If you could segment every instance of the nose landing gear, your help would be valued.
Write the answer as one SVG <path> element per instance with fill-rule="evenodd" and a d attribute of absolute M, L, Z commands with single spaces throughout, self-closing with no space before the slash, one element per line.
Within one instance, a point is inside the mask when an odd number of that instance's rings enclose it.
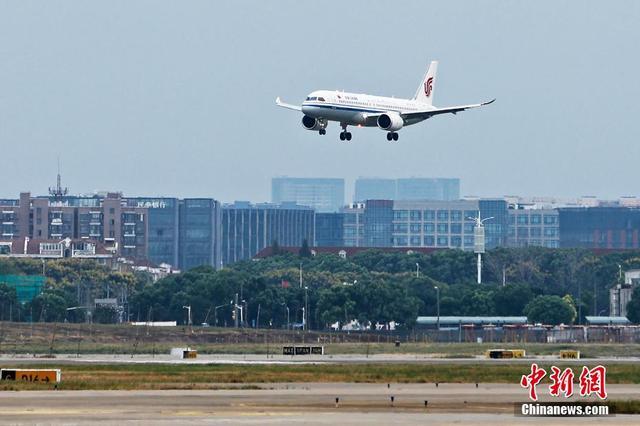
<path fill-rule="evenodd" d="M 387 135 L 387 140 L 390 141 L 398 141 L 398 139 L 399 137 L 397 132 L 388 132 Z"/>

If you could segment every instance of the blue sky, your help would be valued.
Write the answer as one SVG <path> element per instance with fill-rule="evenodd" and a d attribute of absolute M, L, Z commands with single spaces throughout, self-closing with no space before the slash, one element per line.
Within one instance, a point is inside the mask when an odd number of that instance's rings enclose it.
<path fill-rule="evenodd" d="M 503 1 L 397 1 L 304 2 L 294 1 L 123 1 L 101 2 L 61 1 L 1 1 L 0 6 L 0 91 L 1 197 L 15 197 L 24 189 L 40 195 L 55 182 L 56 158 L 60 157 L 64 180 L 74 193 L 119 189 L 127 195 L 208 196 L 224 200 L 268 201 L 271 176 L 345 177 L 349 189 L 357 176 L 410 177 L 460 177 L 463 194 L 489 196 L 512 194 L 566 196 L 595 195 L 606 198 L 640 194 L 637 161 L 640 157 L 639 78 L 640 2 Z M 323 138 L 302 128 L 299 114 L 273 106 L 276 95 L 294 104 L 316 89 L 336 89 L 400 97 L 412 96 L 430 60 L 440 60 L 434 103 L 440 107 L 498 98 L 494 105 L 450 116 L 444 116 L 401 130 L 399 143 L 390 144 L 379 129 L 354 129 L 351 143 L 340 143 L 336 125 Z"/>

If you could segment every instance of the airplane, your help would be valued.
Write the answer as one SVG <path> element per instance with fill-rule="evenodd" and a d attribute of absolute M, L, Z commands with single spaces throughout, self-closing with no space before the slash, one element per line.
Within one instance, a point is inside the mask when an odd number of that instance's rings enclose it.
<path fill-rule="evenodd" d="M 321 135 L 325 135 L 329 121 L 339 122 L 342 129 L 340 140 L 349 142 L 352 138 L 352 134 L 347 131 L 347 126 L 368 127 L 377 127 L 387 132 L 387 141 L 397 141 L 399 137 L 397 132 L 405 126 L 418 123 L 437 115 L 450 113 L 455 114 L 461 111 L 494 103 L 495 99 L 477 104 L 464 105 L 442 108 L 436 107 L 432 105 L 438 61 L 432 61 L 413 98 L 409 99 L 375 96 L 338 91 L 320 90 L 310 93 L 301 106 L 294 105 L 282 102 L 280 98 L 276 98 L 276 104 L 281 107 L 302 112 L 302 125 L 306 130 L 317 131 Z"/>

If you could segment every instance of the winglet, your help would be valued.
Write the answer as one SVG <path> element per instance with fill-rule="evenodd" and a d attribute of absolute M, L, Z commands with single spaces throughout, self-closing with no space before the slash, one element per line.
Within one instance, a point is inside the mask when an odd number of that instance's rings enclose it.
<path fill-rule="evenodd" d="M 281 101 L 280 97 L 277 97 L 275 103 L 276 101 L 276 105 L 285 108 L 298 111 L 301 111 L 301 107 L 299 106 L 288 104 Z"/>
<path fill-rule="evenodd" d="M 482 106 L 491 104 L 495 102 L 496 100 L 496 98 L 495 98 L 491 100 L 486 102 L 481 103 Z"/>

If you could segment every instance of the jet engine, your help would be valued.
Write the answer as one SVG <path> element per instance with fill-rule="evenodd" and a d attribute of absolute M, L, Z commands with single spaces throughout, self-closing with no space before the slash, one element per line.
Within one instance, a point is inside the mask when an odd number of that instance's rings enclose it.
<path fill-rule="evenodd" d="M 318 119 L 305 115 L 304 115 L 302 119 L 302 124 L 305 129 L 310 130 L 316 131 L 324 129 L 328 126 L 326 121 L 322 119 Z"/>
<path fill-rule="evenodd" d="M 378 127 L 383 130 L 393 132 L 401 129 L 404 125 L 404 121 L 401 116 L 396 113 L 383 113 L 378 117 L 377 122 Z"/>

